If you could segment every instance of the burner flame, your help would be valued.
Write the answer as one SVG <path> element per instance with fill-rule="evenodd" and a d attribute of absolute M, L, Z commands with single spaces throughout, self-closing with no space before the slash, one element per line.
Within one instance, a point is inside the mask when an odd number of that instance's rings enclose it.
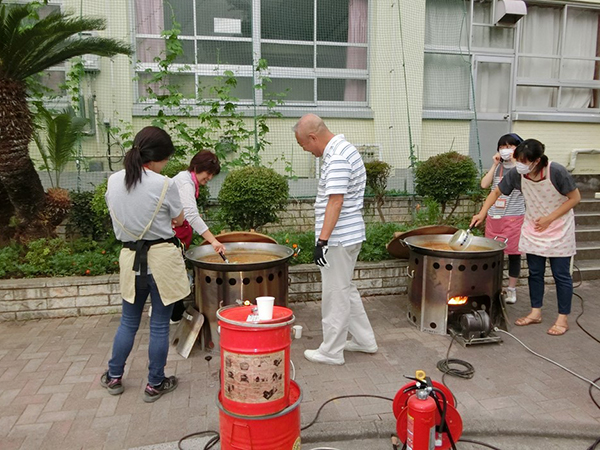
<path fill-rule="evenodd" d="M 448 305 L 462 305 L 468 302 L 468 297 L 466 296 L 455 296 L 457 297 L 453 297 L 448 300 Z"/>

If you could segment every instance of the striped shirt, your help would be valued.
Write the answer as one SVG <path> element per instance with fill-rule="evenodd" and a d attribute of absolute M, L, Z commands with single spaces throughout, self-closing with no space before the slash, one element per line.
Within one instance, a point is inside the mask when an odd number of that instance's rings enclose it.
<path fill-rule="evenodd" d="M 515 189 L 508 195 L 502 194 L 496 204 L 504 204 L 506 201 L 504 209 L 494 205 L 489 209 L 488 214 L 490 217 L 497 218 L 508 216 L 521 216 L 525 214 L 525 204 L 523 196 L 520 190 Z M 509 167 L 505 167 L 501 164 L 498 164 L 494 173 L 493 182 L 491 187 L 492 191 L 497 187 L 504 176 L 511 170 L 517 170 Z"/>
<path fill-rule="evenodd" d="M 345 140 L 344 135 L 337 135 L 329 141 L 324 151 L 315 205 L 315 239 L 319 237 L 323 226 L 326 207 L 331 194 L 344 194 L 343 203 L 338 220 L 329 239 L 329 245 L 340 245 L 347 246 L 360 243 L 366 239 L 364 222 L 362 212 L 366 179 L 366 171 L 360 154 L 354 146 Z"/>

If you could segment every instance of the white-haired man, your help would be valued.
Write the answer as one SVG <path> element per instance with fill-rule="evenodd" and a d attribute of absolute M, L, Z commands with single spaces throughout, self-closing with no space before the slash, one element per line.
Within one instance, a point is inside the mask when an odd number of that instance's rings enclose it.
<path fill-rule="evenodd" d="M 322 282 L 322 317 L 323 341 L 318 349 L 304 351 L 305 358 L 313 362 L 337 365 L 344 364 L 344 350 L 374 353 L 378 350 L 374 334 L 357 288 L 352 282 L 355 264 L 365 237 L 365 227 L 362 213 L 366 176 L 364 164 L 358 150 L 341 135 L 334 135 L 327 127 L 321 118 L 313 114 L 307 114 L 300 119 L 293 129 L 298 143 L 303 149 L 322 159 L 322 163 L 315 206 L 315 231 L 316 243 L 314 253 L 315 263 L 320 267 Z M 348 340 L 348 333 L 353 336 Z"/>

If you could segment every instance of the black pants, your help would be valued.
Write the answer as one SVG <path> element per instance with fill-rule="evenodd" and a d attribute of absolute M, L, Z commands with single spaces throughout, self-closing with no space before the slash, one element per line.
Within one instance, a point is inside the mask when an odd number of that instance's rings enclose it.
<path fill-rule="evenodd" d="M 181 320 L 184 312 L 185 312 L 185 308 L 184 301 L 180 300 L 176 302 L 175 301 L 173 311 L 171 317 L 171 321 L 172 321 L 176 322 Z"/>
<path fill-rule="evenodd" d="M 510 277 L 519 278 L 520 271 L 521 267 L 521 255 L 513 254 L 509 255 L 508 256 L 508 273 Z"/>

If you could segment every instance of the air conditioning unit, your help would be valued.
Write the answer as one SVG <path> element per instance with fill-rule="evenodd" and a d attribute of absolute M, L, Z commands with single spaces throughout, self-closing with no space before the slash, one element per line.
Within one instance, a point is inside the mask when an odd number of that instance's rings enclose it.
<path fill-rule="evenodd" d="M 92 54 L 85 54 L 81 56 L 84 69 L 84 71 L 89 72 L 95 72 L 100 71 L 100 56 Z M 76 37 L 83 39 L 93 37 L 97 37 L 97 32 L 82 32 L 81 35 Z"/>
<path fill-rule="evenodd" d="M 93 72 L 100 71 L 100 56 L 92 54 L 82 54 L 82 60 L 84 71 Z"/>
<path fill-rule="evenodd" d="M 494 23 L 499 26 L 513 26 L 523 17 L 527 14 L 527 7 L 525 1 L 521 0 L 495 0 L 494 5 Z"/>

